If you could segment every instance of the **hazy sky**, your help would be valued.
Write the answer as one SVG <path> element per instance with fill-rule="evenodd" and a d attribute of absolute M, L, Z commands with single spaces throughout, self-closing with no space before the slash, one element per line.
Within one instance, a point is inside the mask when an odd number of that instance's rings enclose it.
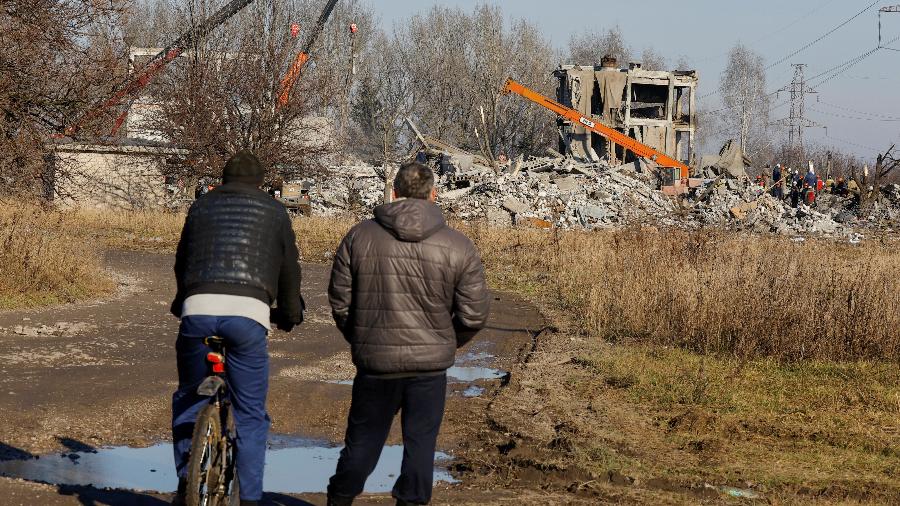
<path fill-rule="evenodd" d="M 500 6 L 510 18 L 526 18 L 538 24 L 556 47 L 564 49 L 571 33 L 620 25 L 635 54 L 639 54 L 644 47 L 652 46 L 673 62 L 683 55 L 700 73 L 700 95 L 717 90 L 727 51 L 737 42 L 743 42 L 763 56 L 767 65 L 778 61 L 827 33 L 871 4 L 873 0 L 683 0 L 679 2 L 668 0 L 507 0 L 488 2 Z M 846 72 L 819 87 L 819 94 L 807 97 L 807 116 L 828 129 L 815 128 L 806 130 L 806 140 L 833 146 L 868 157 L 877 149 L 883 150 L 892 142 L 900 143 L 900 51 L 880 50 Z M 805 63 L 808 78 L 839 65 L 875 48 L 878 44 L 877 11 L 882 6 L 899 4 L 900 0 L 882 0 L 855 19 L 814 45 L 770 69 L 768 73 L 768 90 L 773 91 L 789 84 L 793 75 L 792 63 Z M 387 27 L 434 5 L 458 6 L 468 11 L 484 0 L 373 0 L 373 5 Z M 900 13 L 882 15 L 882 31 L 886 40 L 900 36 Z M 714 109 L 720 103 L 717 95 L 703 100 L 703 108 Z M 775 119 L 789 116 L 789 107 L 785 104 L 772 112 Z M 775 106 L 787 102 L 789 95 L 781 92 L 775 100 Z M 813 86 L 831 74 L 812 81 Z M 900 50 L 900 41 L 892 45 Z"/>

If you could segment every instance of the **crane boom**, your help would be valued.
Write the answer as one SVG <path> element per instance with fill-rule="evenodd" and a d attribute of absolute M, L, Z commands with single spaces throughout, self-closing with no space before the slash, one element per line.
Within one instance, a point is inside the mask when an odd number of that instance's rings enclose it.
<path fill-rule="evenodd" d="M 296 55 L 295 59 L 284 77 L 281 81 L 281 85 L 278 100 L 278 108 L 288 104 L 290 93 L 299 77 L 303 68 L 310 58 L 310 54 L 314 45 L 322 31 L 338 0 L 328 0 L 305 44 L 301 51 Z"/>
<path fill-rule="evenodd" d="M 576 110 L 565 106 L 544 96 L 533 90 L 509 78 L 501 91 L 505 94 L 514 93 L 542 106 L 567 119 L 583 126 L 593 132 L 603 136 L 618 145 L 633 152 L 638 156 L 651 159 L 661 166 L 680 170 L 680 179 L 687 179 L 689 175 L 689 167 L 683 163 L 620 132 L 603 124 L 595 118 L 591 118 L 583 115 Z"/>
<path fill-rule="evenodd" d="M 114 89 L 108 97 L 91 108 L 77 120 L 63 130 L 63 135 L 71 136 L 77 133 L 87 122 L 96 117 L 108 108 L 118 105 L 125 97 L 135 94 L 145 87 L 158 72 L 184 52 L 196 39 L 202 38 L 255 0 L 231 0 L 217 11 L 198 25 L 185 32 L 147 62 L 143 68 Z M 116 129 L 120 126 L 124 116 L 120 116 L 116 122 Z"/>

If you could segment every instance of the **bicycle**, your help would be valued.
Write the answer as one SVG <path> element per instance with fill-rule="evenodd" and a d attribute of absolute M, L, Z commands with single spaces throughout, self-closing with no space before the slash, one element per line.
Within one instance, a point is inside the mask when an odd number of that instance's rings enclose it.
<path fill-rule="evenodd" d="M 197 389 L 198 395 L 210 397 L 210 402 L 202 408 L 197 418 L 192 437 L 188 468 L 186 502 L 187 506 L 239 506 L 239 483 L 235 466 L 235 433 L 225 373 L 225 362 L 226 354 L 224 340 L 219 337 L 213 336 L 204 338 L 204 343 L 213 350 L 206 357 L 209 368 L 209 374 Z"/>

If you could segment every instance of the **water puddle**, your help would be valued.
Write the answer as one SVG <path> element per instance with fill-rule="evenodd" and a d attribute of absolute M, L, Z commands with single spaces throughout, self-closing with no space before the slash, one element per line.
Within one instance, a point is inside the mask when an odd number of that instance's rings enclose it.
<path fill-rule="evenodd" d="M 178 482 L 174 469 L 172 447 L 169 442 L 145 448 L 117 447 L 49 455 L 28 459 L 0 461 L 0 475 L 60 485 L 92 485 L 98 488 L 112 488 L 145 491 L 173 492 Z M 265 491 L 284 493 L 308 493 L 325 492 L 329 477 L 334 472 L 341 446 L 332 446 L 325 441 L 271 434 L 266 459 L 264 486 Z M 371 493 L 383 493 L 391 490 L 399 473 L 403 452 L 402 445 L 385 446 L 375 470 L 366 482 L 365 491 Z M 457 482 L 441 465 L 450 460 L 449 454 L 437 452 L 434 481 Z"/>
<path fill-rule="evenodd" d="M 502 378 L 506 373 L 501 370 L 485 367 L 453 366 L 447 370 L 447 374 L 451 381 L 468 383 L 480 380 L 494 380 Z"/>
<path fill-rule="evenodd" d="M 463 391 L 462 395 L 465 397 L 479 397 L 484 393 L 485 389 L 482 387 L 475 385 L 471 385 Z"/>
<path fill-rule="evenodd" d="M 508 372 L 497 369 L 479 365 L 491 362 L 495 357 L 491 353 L 471 351 L 459 357 L 458 363 L 463 365 L 455 365 L 447 370 L 448 382 L 458 384 L 473 383 L 479 381 L 489 381 L 502 379 Z M 461 393 L 465 397 L 477 397 L 483 394 L 485 388 L 472 384 Z M 325 383 L 339 385 L 353 385 L 353 379 L 343 380 L 326 380 Z"/>

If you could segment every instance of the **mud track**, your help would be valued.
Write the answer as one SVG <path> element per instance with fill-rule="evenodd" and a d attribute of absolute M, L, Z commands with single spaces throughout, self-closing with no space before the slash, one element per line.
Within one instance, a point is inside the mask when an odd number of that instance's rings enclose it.
<path fill-rule="evenodd" d="M 58 451 L 118 445 L 143 446 L 169 439 L 170 396 L 176 384 L 174 345 L 178 321 L 167 312 L 174 291 L 171 256 L 132 252 L 108 252 L 106 264 L 119 278 L 119 292 L 110 299 L 45 309 L 0 313 L 0 460 Z M 346 344 L 332 325 L 326 299 L 328 265 L 304 265 L 303 291 L 309 307 L 307 322 L 290 334 L 276 332 L 270 336 L 271 383 L 268 403 L 273 432 L 309 436 L 340 442 L 351 392 L 347 386 L 324 381 L 353 378 Z M 532 346 L 532 338 L 543 323 L 537 308 L 511 295 L 495 294 L 491 323 L 464 351 L 491 354 L 491 367 L 512 369 Z M 0 478 L 0 502 L 5 505 L 132 504 L 167 504 L 169 495 L 99 489 L 89 487 L 53 486 Z M 465 384 L 451 384 L 447 415 L 438 445 L 452 453 L 471 432 L 464 426 L 485 416 L 472 416 L 485 409 L 486 399 L 461 397 Z M 501 504 L 516 502 L 559 504 L 559 500 L 541 493 L 516 492 L 468 490 L 464 484 L 438 486 L 434 504 Z M 268 495 L 267 504 L 325 504 L 322 495 L 297 496 Z M 371 495 L 358 504 L 389 504 L 389 497 Z M 389 443 L 400 442 L 396 423 Z M 488 395 L 501 385 L 486 383 Z"/>

